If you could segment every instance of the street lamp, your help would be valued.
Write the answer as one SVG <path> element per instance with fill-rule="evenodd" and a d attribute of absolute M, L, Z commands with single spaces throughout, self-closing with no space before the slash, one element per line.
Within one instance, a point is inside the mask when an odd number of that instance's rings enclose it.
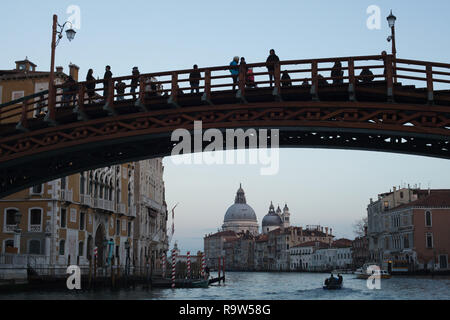
<path fill-rule="evenodd" d="M 49 80 L 49 87 L 48 116 L 45 120 L 51 121 L 55 121 L 55 103 L 54 80 L 55 58 L 55 54 L 56 48 L 63 37 L 64 29 L 68 23 L 71 27 L 66 31 L 67 40 L 71 41 L 75 38 L 76 32 L 73 28 L 72 23 L 67 21 L 62 25 L 59 24 L 57 15 L 54 15 L 53 18 L 52 38 L 51 49 L 51 62 Z"/>
<path fill-rule="evenodd" d="M 388 24 L 391 29 L 391 34 L 392 35 L 387 38 L 388 43 L 392 41 L 392 53 L 394 60 L 394 82 L 397 83 L 397 79 L 396 60 L 396 47 L 395 28 L 395 23 L 397 19 L 393 14 L 391 9 L 390 15 L 387 18 Z"/>

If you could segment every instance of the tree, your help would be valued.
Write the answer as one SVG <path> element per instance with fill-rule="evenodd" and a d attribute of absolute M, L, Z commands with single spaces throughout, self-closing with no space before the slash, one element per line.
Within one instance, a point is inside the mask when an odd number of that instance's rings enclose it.
<path fill-rule="evenodd" d="M 368 225 L 368 220 L 367 216 L 356 221 L 353 225 L 353 230 L 355 234 L 357 237 L 361 237 L 365 236 L 365 229 Z"/>

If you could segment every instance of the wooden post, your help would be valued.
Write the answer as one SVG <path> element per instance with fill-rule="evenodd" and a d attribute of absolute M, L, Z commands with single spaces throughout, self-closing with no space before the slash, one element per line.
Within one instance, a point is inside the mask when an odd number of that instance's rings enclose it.
<path fill-rule="evenodd" d="M 54 85 L 54 77 L 55 61 L 56 41 L 58 21 L 57 15 L 54 15 L 53 18 L 52 36 L 51 51 L 51 60 L 49 80 L 49 86 L 48 107 L 48 111 L 47 120 L 53 123 L 56 119 L 56 112 L 55 108 L 56 100 L 56 91 Z"/>
<path fill-rule="evenodd" d="M 223 259 L 222 267 L 223 269 L 222 268 L 223 274 L 223 283 L 225 283 L 225 256 L 221 259 Z"/>
<path fill-rule="evenodd" d="M 114 95 L 115 91 L 114 82 L 116 82 L 112 79 L 109 79 L 108 82 L 108 92 L 107 103 L 111 108 L 114 102 Z"/>
<path fill-rule="evenodd" d="M 22 104 L 22 111 L 20 123 L 22 127 L 26 129 L 28 126 L 28 106 L 29 102 L 28 100 L 24 100 Z"/>
<path fill-rule="evenodd" d="M 111 261 L 111 288 L 114 288 L 115 286 L 115 279 L 114 274 L 115 276 L 114 270 L 115 258 L 113 257 Z"/>
<path fill-rule="evenodd" d="M 392 55 L 389 55 L 384 58 L 385 63 L 386 78 L 387 86 L 387 92 L 388 102 L 393 102 L 394 98 L 394 94 L 393 89 L 394 91 L 393 84 L 393 72 Z"/>
<path fill-rule="evenodd" d="M 245 93 L 246 75 L 247 70 L 246 65 L 247 64 L 241 64 L 239 68 L 239 83 L 238 85 L 241 97 L 245 97 Z"/>
<path fill-rule="evenodd" d="M 221 257 L 219 257 L 218 260 L 218 272 L 219 284 L 220 286 L 221 276 Z"/>
<path fill-rule="evenodd" d="M 211 104 L 211 71 L 209 70 L 205 70 L 205 86 L 204 93 L 202 97 L 202 101 L 206 102 L 209 104 Z"/>
<path fill-rule="evenodd" d="M 433 75 L 432 66 L 429 62 L 426 66 L 427 84 L 427 90 L 428 94 L 427 95 L 427 99 L 429 104 L 433 104 L 434 102 L 434 94 Z"/>
<path fill-rule="evenodd" d="M 178 74 L 175 72 L 172 73 L 171 91 L 171 95 L 169 99 L 169 103 L 177 107 L 178 107 L 178 102 L 177 104 L 178 98 L 178 89 L 179 91 L 178 82 Z"/>
<path fill-rule="evenodd" d="M 279 96 L 281 91 L 281 66 L 279 62 L 276 62 L 274 68 L 275 66 L 274 73 L 274 80 L 275 86 L 273 94 L 277 96 Z"/>
<path fill-rule="evenodd" d="M 311 90 L 312 100 L 315 101 L 319 100 L 318 95 L 318 65 L 317 61 L 313 61 L 312 64 L 312 72 L 311 70 L 312 78 L 312 83 Z"/>
<path fill-rule="evenodd" d="M 349 90 L 349 100 L 351 101 L 355 101 L 356 99 L 355 94 L 356 86 L 356 82 L 354 64 L 354 59 L 350 58 L 348 62 L 349 83 L 348 92 Z"/>
<path fill-rule="evenodd" d="M 89 259 L 89 286 L 88 284 L 89 289 L 91 289 L 92 281 L 92 259 L 93 258 Z"/>

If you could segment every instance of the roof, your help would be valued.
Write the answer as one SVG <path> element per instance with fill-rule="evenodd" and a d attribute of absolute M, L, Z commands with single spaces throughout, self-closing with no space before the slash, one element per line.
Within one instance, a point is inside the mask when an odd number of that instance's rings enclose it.
<path fill-rule="evenodd" d="M 227 237 L 233 236 L 237 237 L 237 235 L 234 231 L 228 230 L 227 231 L 223 231 L 212 234 L 205 236 L 205 238 L 220 237 Z"/>
<path fill-rule="evenodd" d="M 351 240 L 342 238 L 337 240 L 332 243 L 332 247 L 337 248 L 345 248 L 352 247 L 353 241 Z"/>
<path fill-rule="evenodd" d="M 256 242 L 264 242 L 268 241 L 268 236 L 266 233 L 265 235 L 261 235 L 256 238 Z"/>
<path fill-rule="evenodd" d="M 437 208 L 442 207 L 450 207 L 450 189 L 437 189 L 435 190 L 430 190 L 428 195 L 422 197 L 415 201 L 400 205 L 388 211 L 394 211 L 402 208 L 415 207 L 433 207 Z"/>
<path fill-rule="evenodd" d="M 0 80 L 12 80 L 17 79 L 38 78 L 45 78 L 50 76 L 50 72 L 46 71 L 27 71 L 27 72 L 15 70 L 0 70 Z M 55 77 L 60 77 L 65 78 L 69 76 L 64 73 L 55 72 Z"/>

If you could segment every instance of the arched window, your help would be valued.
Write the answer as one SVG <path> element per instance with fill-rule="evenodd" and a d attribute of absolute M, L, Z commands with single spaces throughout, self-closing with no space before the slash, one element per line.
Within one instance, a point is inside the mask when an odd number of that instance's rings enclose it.
<path fill-rule="evenodd" d="M 65 240 L 61 240 L 59 244 L 59 255 L 65 255 Z"/>
<path fill-rule="evenodd" d="M 425 223 L 427 227 L 431 227 L 432 225 L 432 215 L 430 211 L 426 211 L 425 214 Z"/>
<path fill-rule="evenodd" d="M 40 255 L 41 253 L 41 244 L 40 240 L 30 240 L 29 245 L 28 252 L 29 254 L 33 254 Z"/>
<path fill-rule="evenodd" d="M 78 254 L 80 257 L 84 256 L 84 245 L 83 241 L 80 241 L 79 243 Z"/>
<path fill-rule="evenodd" d="M 16 225 L 16 213 L 20 212 L 19 211 L 18 209 L 14 208 L 8 208 L 10 209 L 6 209 L 5 216 L 5 226 L 6 224 L 5 230 L 6 232 L 10 232 L 13 231 Z"/>

